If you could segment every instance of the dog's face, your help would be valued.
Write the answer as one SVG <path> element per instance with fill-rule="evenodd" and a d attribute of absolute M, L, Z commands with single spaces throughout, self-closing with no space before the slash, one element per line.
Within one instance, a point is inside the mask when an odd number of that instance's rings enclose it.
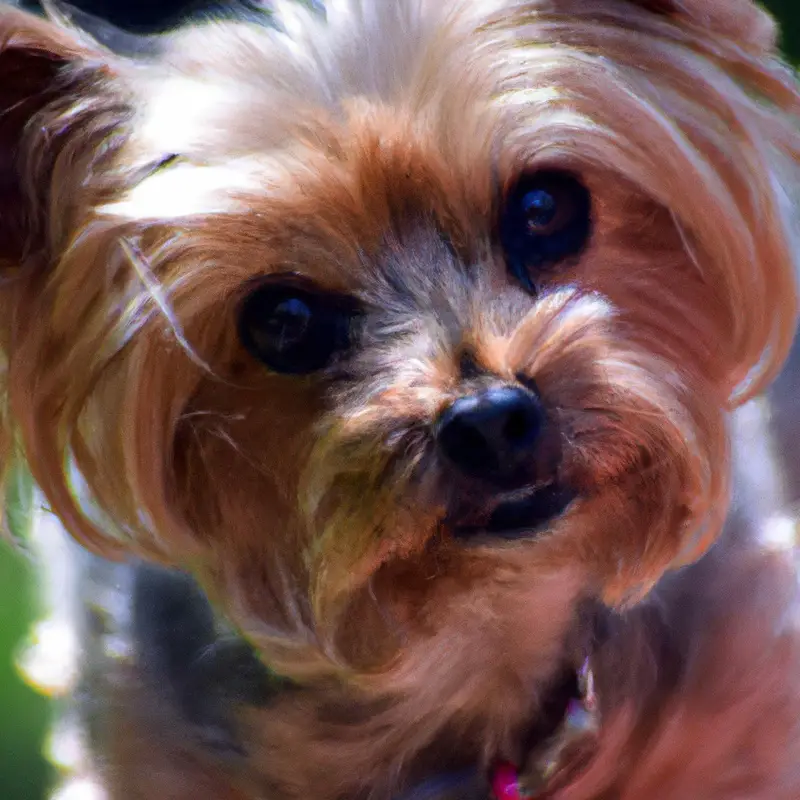
<path fill-rule="evenodd" d="M 3 13 L 0 67 L 13 77 L 3 89 L 2 168 L 3 343 L 8 355 L 9 409 L 34 474 L 72 532 L 94 547 L 137 552 L 194 569 L 278 668 L 294 676 L 334 672 L 348 681 L 388 673 L 399 692 L 420 681 L 466 705 L 485 702 L 485 686 L 544 678 L 562 657 L 576 609 L 583 598 L 619 603 L 641 595 L 671 566 L 700 552 L 717 534 L 727 507 L 727 410 L 763 385 L 782 361 L 795 325 L 789 186 L 797 152 L 795 85 L 771 59 L 772 27 L 750 2 L 535 1 L 331 3 L 326 19 L 289 4 L 273 29 L 228 23 L 179 34 L 163 58 L 137 66 L 16 13 Z M 62 466 L 69 455 L 103 519 L 90 525 Z"/>

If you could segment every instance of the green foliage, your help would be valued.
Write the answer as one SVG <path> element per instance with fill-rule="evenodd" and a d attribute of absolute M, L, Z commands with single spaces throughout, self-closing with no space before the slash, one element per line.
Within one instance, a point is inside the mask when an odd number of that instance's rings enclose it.
<path fill-rule="evenodd" d="M 28 531 L 33 499 L 34 489 L 32 477 L 26 469 L 18 468 L 13 471 L 8 483 L 5 506 L 6 512 L 6 524 L 9 532 L 15 541 L 24 544 Z"/>
<path fill-rule="evenodd" d="M 14 657 L 34 618 L 36 606 L 31 565 L 23 552 L 0 543 L 0 796 L 6 800 L 39 800 L 45 796 L 50 771 L 41 754 L 43 740 L 48 719 L 47 701 L 22 683 L 14 667 Z"/>
<path fill-rule="evenodd" d="M 800 2 L 796 0 L 769 0 L 762 4 L 771 11 L 780 21 L 782 28 L 782 46 L 787 55 L 796 62 L 800 57 Z"/>

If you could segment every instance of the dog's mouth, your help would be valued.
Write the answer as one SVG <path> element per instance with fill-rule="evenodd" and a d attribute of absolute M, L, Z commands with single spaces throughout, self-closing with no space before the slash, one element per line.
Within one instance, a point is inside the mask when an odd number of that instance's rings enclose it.
<path fill-rule="evenodd" d="M 459 525 L 454 527 L 454 533 L 459 538 L 471 538 L 482 535 L 497 538 L 512 540 L 532 537 L 539 533 L 555 520 L 564 514 L 577 497 L 577 493 L 573 490 L 557 484 L 546 484 L 525 493 L 518 493 L 503 500 L 478 522 Z"/>

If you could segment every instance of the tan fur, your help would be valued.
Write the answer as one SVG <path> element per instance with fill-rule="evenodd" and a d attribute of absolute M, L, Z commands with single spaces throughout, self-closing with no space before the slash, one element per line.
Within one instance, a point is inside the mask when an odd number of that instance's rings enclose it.
<path fill-rule="evenodd" d="M 191 569 L 273 668 L 306 688 L 266 711 L 243 714 L 256 772 L 274 797 L 392 796 L 420 756 L 446 739 L 465 761 L 519 756 L 519 742 L 555 669 L 566 658 L 577 607 L 589 597 L 619 608 L 643 598 L 667 570 L 699 557 L 721 533 L 730 491 L 728 413 L 767 386 L 784 362 L 796 325 L 795 265 L 800 99 L 793 74 L 775 58 L 773 22 L 747 0 L 631 3 L 624 0 L 347 1 L 330 3 L 326 19 L 281 1 L 282 30 L 219 22 L 175 34 L 157 60 L 134 64 L 47 22 L 7 10 L 0 17 L 0 143 L 3 147 L 0 204 L 0 340 L 6 358 L 5 451 L 24 456 L 49 502 L 74 537 L 106 556 L 134 554 Z M 535 379 L 565 443 L 559 478 L 580 489 L 581 499 L 536 542 L 464 547 L 442 526 L 454 485 L 432 456 L 432 426 L 441 411 L 467 389 L 456 365 L 465 352 L 492 376 Z M 391 333 L 357 357 L 357 380 L 342 392 L 310 380 L 273 375 L 246 354 L 236 338 L 235 312 L 252 279 L 286 270 L 303 273 L 325 288 L 359 295 Z M 522 169 L 563 167 L 581 174 L 594 198 L 596 225 L 590 246 L 575 265 L 552 275 L 544 293 L 532 300 L 510 281 L 493 238 L 499 197 Z M 676 745 L 667 724 L 636 767 L 595 779 L 619 760 L 611 755 L 563 798 L 607 796 L 581 786 L 629 781 L 614 797 L 705 797 L 706 766 L 687 768 L 681 790 L 655 789 L 660 771 L 685 762 L 691 727 L 705 731 L 702 713 Z M 747 659 L 747 646 L 708 645 L 722 659 Z M 691 676 L 671 715 L 678 720 L 698 687 Z M 88 490 L 80 498 L 64 467 L 70 461 Z M 453 245 L 446 252 L 432 230 L 432 219 Z"/>

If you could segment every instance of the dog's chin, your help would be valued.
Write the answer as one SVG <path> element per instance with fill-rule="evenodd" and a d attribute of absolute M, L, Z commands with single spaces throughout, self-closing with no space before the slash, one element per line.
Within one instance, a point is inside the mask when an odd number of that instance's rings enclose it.
<path fill-rule="evenodd" d="M 556 521 L 566 513 L 577 497 L 577 492 L 557 483 L 550 483 L 507 496 L 493 507 L 479 524 L 453 525 L 453 533 L 458 539 L 475 541 L 487 539 L 518 540 L 536 537 L 553 525 Z"/>

